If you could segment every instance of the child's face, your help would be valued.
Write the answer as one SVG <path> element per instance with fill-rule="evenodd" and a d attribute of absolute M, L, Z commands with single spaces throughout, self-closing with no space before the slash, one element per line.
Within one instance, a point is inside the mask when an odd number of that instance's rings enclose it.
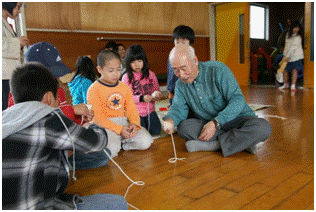
<path fill-rule="evenodd" d="M 100 66 L 97 66 L 98 71 L 101 75 L 101 76 L 100 80 L 107 84 L 111 85 L 115 85 L 119 79 L 121 75 L 121 61 L 118 59 L 113 59 L 111 60 L 106 62 L 105 66 L 101 68 Z"/>
<path fill-rule="evenodd" d="M 130 65 L 133 71 L 138 73 L 142 73 L 142 70 L 144 65 L 143 60 L 135 60 L 133 61 L 132 61 Z"/>
<path fill-rule="evenodd" d="M 174 45 L 177 46 L 181 44 L 190 45 L 190 41 L 188 39 L 184 39 L 180 38 L 181 39 L 174 39 Z"/>
<path fill-rule="evenodd" d="M 122 60 L 124 58 L 125 54 L 125 48 L 123 46 L 119 46 L 118 48 L 118 52 Z"/>

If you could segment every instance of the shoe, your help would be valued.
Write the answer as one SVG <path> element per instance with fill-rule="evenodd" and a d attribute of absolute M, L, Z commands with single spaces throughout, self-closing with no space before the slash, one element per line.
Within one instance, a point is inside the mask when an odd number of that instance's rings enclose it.
<path fill-rule="evenodd" d="M 284 86 L 278 87 L 279 90 L 283 90 L 289 88 L 289 85 L 287 84 L 282 85 Z"/>
<path fill-rule="evenodd" d="M 291 87 L 291 91 L 296 91 L 296 89 L 295 84 L 292 84 Z"/>
<path fill-rule="evenodd" d="M 258 150 L 257 149 L 257 145 L 256 144 L 246 149 L 246 151 L 252 154 L 257 154 Z"/>

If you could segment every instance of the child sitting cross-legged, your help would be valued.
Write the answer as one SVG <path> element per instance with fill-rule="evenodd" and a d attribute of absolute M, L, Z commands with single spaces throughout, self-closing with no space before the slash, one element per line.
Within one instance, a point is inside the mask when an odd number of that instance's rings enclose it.
<path fill-rule="evenodd" d="M 149 148 L 153 142 L 153 139 L 147 130 L 141 127 L 139 114 L 136 106 L 133 100 L 133 95 L 129 86 L 119 80 L 121 75 L 121 63 L 119 54 L 111 50 L 102 50 L 97 57 L 97 69 L 101 76 L 97 81 L 92 84 L 88 90 L 87 99 L 88 104 L 93 106 L 94 114 L 93 122 L 107 130 L 109 141 L 107 148 L 111 151 L 111 157 L 117 156 L 121 148 L 125 150 L 144 150 Z"/>

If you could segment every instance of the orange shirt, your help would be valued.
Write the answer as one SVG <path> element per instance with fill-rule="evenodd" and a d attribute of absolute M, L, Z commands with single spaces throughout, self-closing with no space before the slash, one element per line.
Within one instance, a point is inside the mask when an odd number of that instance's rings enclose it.
<path fill-rule="evenodd" d="M 94 123 L 100 126 L 113 131 L 120 135 L 123 126 L 116 124 L 109 119 L 117 117 L 127 117 L 129 123 L 137 125 L 140 130 L 140 117 L 136 105 L 133 100 L 132 93 L 129 86 L 124 83 L 120 81 L 115 85 L 108 85 L 104 83 L 97 79 L 90 87 L 87 92 L 87 103 L 93 107 L 94 113 Z"/>

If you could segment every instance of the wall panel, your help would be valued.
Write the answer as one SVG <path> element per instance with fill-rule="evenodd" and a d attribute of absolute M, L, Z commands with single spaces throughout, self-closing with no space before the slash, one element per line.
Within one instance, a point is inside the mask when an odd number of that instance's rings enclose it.
<path fill-rule="evenodd" d="M 198 35 L 209 35 L 208 22 L 208 2 L 28 2 L 26 9 L 26 24 L 27 28 L 47 29 L 89 30 L 96 31 L 127 32 L 146 33 L 156 33 L 171 34 L 173 30 L 177 25 L 182 24 L 187 25 L 192 27 Z"/>

